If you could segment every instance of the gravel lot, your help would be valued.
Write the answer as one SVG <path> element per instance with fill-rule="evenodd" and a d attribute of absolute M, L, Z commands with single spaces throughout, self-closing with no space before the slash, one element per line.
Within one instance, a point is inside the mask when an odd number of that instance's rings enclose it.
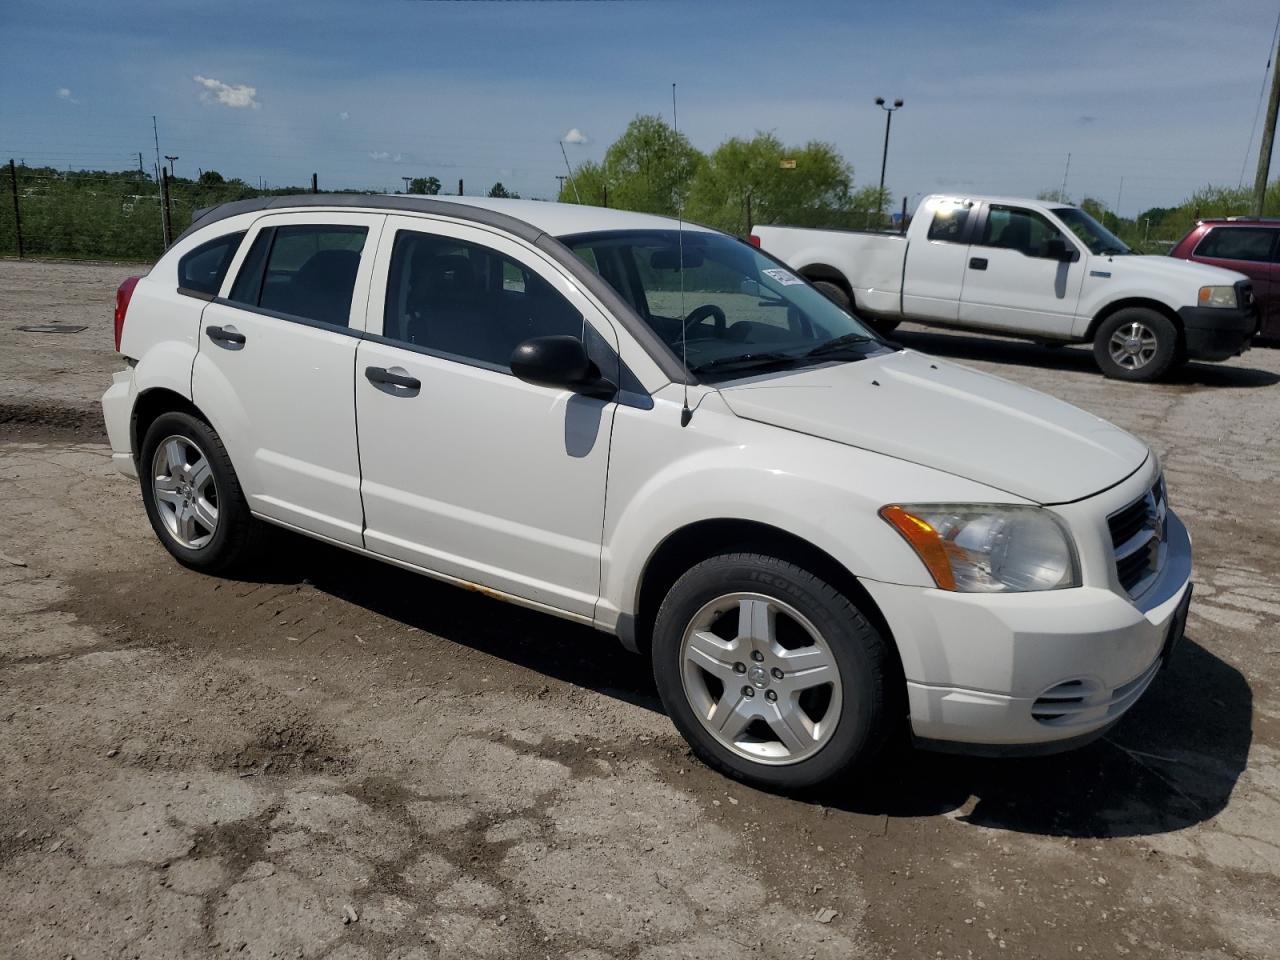
<path fill-rule="evenodd" d="M 177 567 L 151 535 L 135 484 L 111 472 L 96 401 L 117 365 L 109 329 L 114 290 L 127 266 L 0 263 L 0 899 L 5 915 L 0 954 L 11 957 L 591 958 L 1116 957 L 1280 957 L 1280 350 L 1258 349 L 1225 365 L 1193 364 L 1162 385 L 1129 385 L 1103 380 L 1087 352 L 904 329 L 902 341 L 1064 397 L 1150 440 L 1165 461 L 1172 501 L 1197 541 L 1197 595 L 1181 655 L 1111 736 L 1075 754 L 1031 761 L 986 761 L 893 750 L 857 793 L 788 800 L 728 783 L 692 760 L 658 705 L 645 663 L 596 633 L 301 540 L 282 536 L 260 580 L 214 580 Z M 19 324 L 87 324 L 80 334 L 28 334 Z"/>

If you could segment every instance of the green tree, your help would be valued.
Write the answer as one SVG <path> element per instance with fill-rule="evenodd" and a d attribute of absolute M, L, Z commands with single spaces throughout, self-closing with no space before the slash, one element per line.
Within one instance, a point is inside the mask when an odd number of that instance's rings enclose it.
<path fill-rule="evenodd" d="M 673 130 L 660 116 L 641 115 L 633 119 L 624 132 L 607 150 L 603 165 L 603 180 L 599 183 L 601 199 L 607 187 L 609 205 L 635 211 L 674 216 L 684 206 L 691 183 L 706 158 L 689 143 L 685 136 Z M 584 171 L 581 167 L 574 173 L 572 185 L 567 179 L 559 193 L 562 201 L 575 202 L 574 185 L 584 203 L 593 202 L 581 182 L 595 177 L 595 171 Z M 590 194 L 594 196 L 596 183 L 588 183 Z"/>
<path fill-rule="evenodd" d="M 584 204 L 598 206 L 616 206 L 616 196 L 610 196 L 608 182 L 603 165 L 592 161 L 587 161 L 577 167 L 572 174 L 572 181 L 568 180 L 562 183 L 558 198 L 559 202 L 580 202 Z"/>
<path fill-rule="evenodd" d="M 441 182 L 433 176 L 422 178 L 414 178 L 410 181 L 407 192 L 410 194 L 427 195 L 438 195 L 441 189 Z"/>
<path fill-rule="evenodd" d="M 499 180 L 488 191 L 487 196 L 493 198 L 504 198 L 519 199 L 519 193 L 509 192 Z"/>
<path fill-rule="evenodd" d="M 807 226 L 865 226 L 867 213 L 877 209 L 878 189 L 853 192 L 853 169 L 831 144 L 813 141 L 801 147 L 786 147 L 773 133 L 758 133 L 751 139 L 732 138 L 720 145 L 697 171 L 689 194 L 688 217 L 728 232 L 744 235 L 749 231 L 748 212 L 755 223 Z"/>

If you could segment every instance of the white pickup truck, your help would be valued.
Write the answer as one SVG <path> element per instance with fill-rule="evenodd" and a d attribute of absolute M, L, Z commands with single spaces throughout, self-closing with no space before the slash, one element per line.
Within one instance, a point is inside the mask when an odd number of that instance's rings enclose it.
<path fill-rule="evenodd" d="M 1025 338 L 1048 344 L 1092 342 L 1096 362 L 1106 376 L 1130 380 L 1154 380 L 1185 359 L 1223 360 L 1247 350 L 1259 323 L 1251 283 L 1244 275 L 1216 267 L 1163 257 L 1137 255 L 1083 210 L 1059 203 L 1021 199 L 935 195 L 924 198 L 904 235 L 759 225 L 752 228 L 751 242 L 789 265 L 841 306 L 859 313 L 885 333 L 904 320 Z"/>

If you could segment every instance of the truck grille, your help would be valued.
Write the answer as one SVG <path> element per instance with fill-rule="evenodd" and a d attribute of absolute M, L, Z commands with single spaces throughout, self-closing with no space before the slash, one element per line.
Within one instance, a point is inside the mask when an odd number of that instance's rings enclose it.
<path fill-rule="evenodd" d="M 1143 496 L 1110 516 L 1108 523 L 1113 544 L 1118 580 L 1131 597 L 1137 597 L 1149 586 L 1159 571 L 1164 558 L 1167 521 L 1167 506 L 1164 480 L 1162 475 Z"/>

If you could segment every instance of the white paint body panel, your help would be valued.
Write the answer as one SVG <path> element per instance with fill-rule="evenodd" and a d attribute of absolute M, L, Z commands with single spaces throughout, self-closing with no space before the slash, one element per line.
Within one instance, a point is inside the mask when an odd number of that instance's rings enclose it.
<path fill-rule="evenodd" d="M 647 562 L 671 534 L 705 520 L 745 520 L 791 532 L 829 555 L 862 583 L 884 617 L 903 663 L 914 731 L 921 737 L 970 744 L 1022 744 L 1088 732 L 1045 727 L 1030 718 L 1030 703 L 1048 686 L 1069 679 L 1141 691 L 1190 576 L 1190 543 L 1171 513 L 1168 559 L 1156 584 L 1135 603 L 1118 585 L 1106 517 L 1149 490 L 1159 468 L 1144 444 L 1096 417 L 1033 391 L 909 351 L 687 390 L 693 420 L 680 427 L 684 388 L 669 382 L 622 322 L 571 280 L 545 253 L 499 230 L 442 216 L 310 208 L 230 217 L 186 239 L 138 285 L 125 323 L 124 352 L 138 363 L 117 376 L 102 402 L 116 464 L 127 474 L 133 467 L 129 422 L 139 395 L 160 387 L 192 399 L 223 438 L 256 513 L 279 524 L 454 583 L 475 585 L 526 605 L 615 632 L 634 619 Z M 392 237 L 396 228 L 441 232 L 498 248 L 559 288 L 652 393 L 652 405 L 606 402 L 521 382 L 506 372 L 379 340 Z M 346 333 L 176 294 L 176 257 L 211 237 L 273 222 L 367 223 L 370 228 Z M 953 594 L 938 590 L 914 551 L 876 512 L 891 502 L 1050 503 L 1075 540 L 1083 587 L 1018 595 Z M 658 218 L 527 203 L 528 216 L 572 232 L 672 225 Z M 866 295 L 899 299 L 904 240 L 861 237 L 862 248 L 879 250 Z M 394 367 L 422 381 L 413 397 L 374 387 L 363 374 L 366 366 Z M 233 324 L 249 338 L 243 350 L 219 349 L 201 333 L 210 323 Z M 225 296 L 246 250 L 245 242 L 223 286 Z M 488 200 L 474 205 L 512 211 L 518 208 Z"/>

